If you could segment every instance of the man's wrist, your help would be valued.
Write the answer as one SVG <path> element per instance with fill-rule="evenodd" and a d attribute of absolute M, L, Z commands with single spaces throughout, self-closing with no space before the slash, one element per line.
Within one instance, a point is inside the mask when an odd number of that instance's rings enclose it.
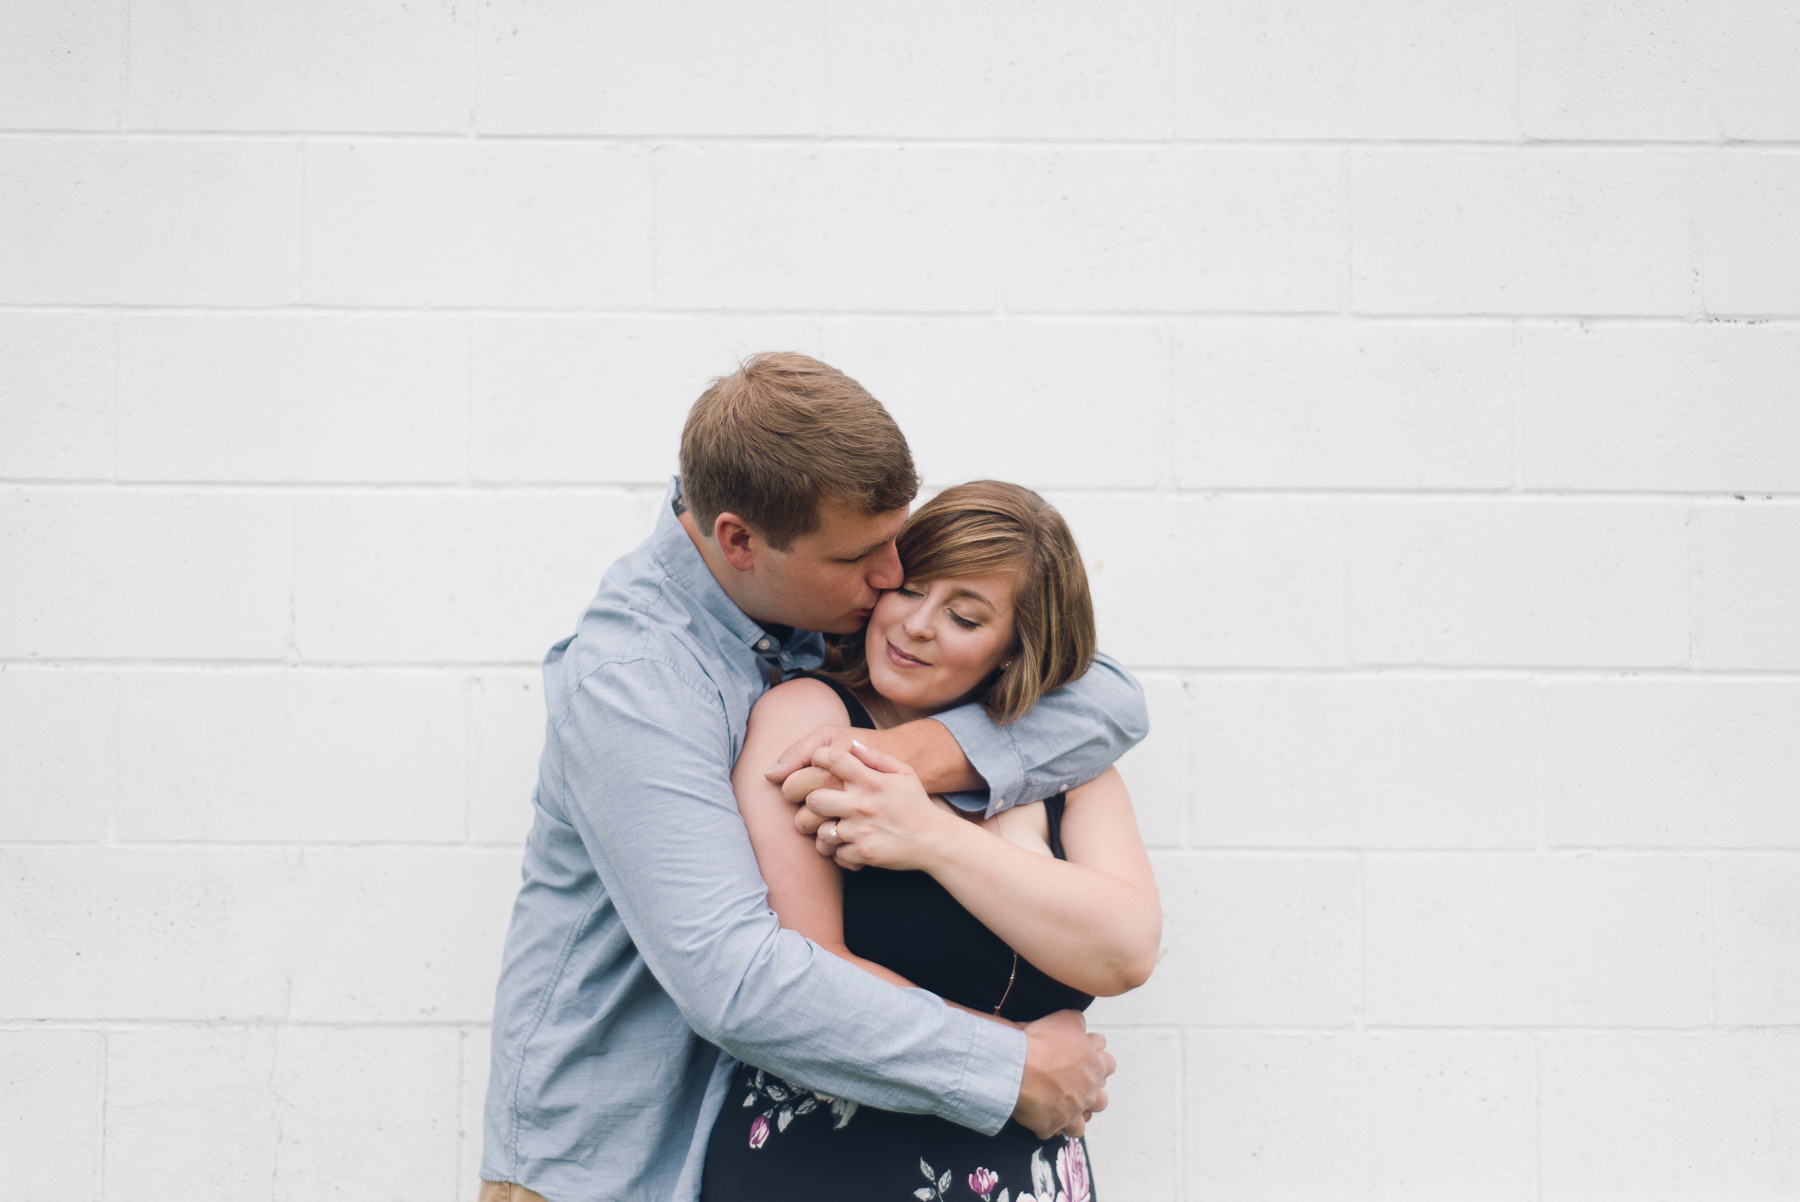
<path fill-rule="evenodd" d="M 972 766 L 955 737 L 943 723 L 934 718 L 923 718 L 878 732 L 883 737 L 877 745 L 910 765 L 929 793 L 961 792 L 985 788 L 985 782 Z"/>

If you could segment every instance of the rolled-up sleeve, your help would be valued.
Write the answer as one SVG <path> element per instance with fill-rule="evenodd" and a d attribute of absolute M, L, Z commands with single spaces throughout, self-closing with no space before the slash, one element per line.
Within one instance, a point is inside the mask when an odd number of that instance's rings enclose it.
<path fill-rule="evenodd" d="M 778 925 L 728 781 L 733 744 L 718 692 L 671 662 L 638 659 L 601 665 L 579 682 L 550 739 L 562 799 L 639 954 L 695 1031 L 740 1059 L 821 1091 L 893 1111 L 930 1113 L 990 1134 L 1002 1127 L 1015 1105 L 1026 1054 L 1023 1034 L 950 1008 L 931 993 L 889 985 Z"/>
<path fill-rule="evenodd" d="M 995 724 L 978 704 L 965 705 L 935 716 L 949 729 L 973 767 L 988 782 L 988 794 L 960 794 L 952 799 L 968 809 L 985 808 L 990 814 L 1022 802 L 1042 799 L 1091 780 L 1148 734 L 1148 718 L 1142 688 L 1132 675 L 1108 655 L 1100 654 L 1084 675 L 1047 695 L 1018 721 L 1004 726 Z"/>

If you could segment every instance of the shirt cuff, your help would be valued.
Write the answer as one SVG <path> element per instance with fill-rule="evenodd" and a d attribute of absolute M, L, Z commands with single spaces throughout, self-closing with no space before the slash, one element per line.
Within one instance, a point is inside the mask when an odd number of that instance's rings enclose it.
<path fill-rule="evenodd" d="M 976 791 L 948 795 L 952 803 L 965 810 L 984 810 L 990 815 L 1020 802 L 1024 788 L 1024 768 L 1017 748 L 1007 729 L 997 726 L 979 705 L 968 704 L 934 716 L 949 730 L 976 772 L 986 780 L 988 787 L 986 795 Z"/>
<path fill-rule="evenodd" d="M 954 1112 L 943 1117 L 989 1136 L 996 1135 L 1010 1118 L 1017 1105 L 1026 1061 L 1027 1041 L 1021 1030 L 969 1016 L 972 1020 L 971 1043 L 964 1061 L 964 1075 L 956 1090 L 951 1107 Z"/>

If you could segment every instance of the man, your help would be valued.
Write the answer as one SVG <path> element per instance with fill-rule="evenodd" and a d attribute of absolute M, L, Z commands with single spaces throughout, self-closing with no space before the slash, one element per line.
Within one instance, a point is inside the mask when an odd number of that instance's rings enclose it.
<path fill-rule="evenodd" d="M 1112 1059 L 1074 1013 L 1052 1015 L 1021 1032 L 962 1013 L 921 990 L 896 988 L 778 927 L 728 783 L 751 706 L 768 686 L 820 662 L 822 633 L 860 630 L 881 591 L 903 581 L 894 543 L 918 484 L 905 440 L 884 409 L 849 377 L 800 354 L 755 356 L 696 401 L 683 434 L 680 477 L 650 539 L 611 568 L 573 636 L 551 649 L 544 666 L 549 723 L 523 869 L 497 993 L 482 1179 L 484 1199 L 691 1201 L 698 1193 L 702 1156 L 736 1057 L 831 1095 L 893 1110 L 932 1113 L 991 1134 L 1012 1115 L 1047 1137 L 1101 1107 Z M 1141 691 L 1105 659 L 1014 726 L 996 729 L 976 706 L 861 737 L 910 764 L 934 792 L 989 788 L 991 809 L 1045 796 L 1096 775 L 1146 730 Z M 770 775 L 780 780 L 840 734 L 828 730 L 792 748 Z"/>

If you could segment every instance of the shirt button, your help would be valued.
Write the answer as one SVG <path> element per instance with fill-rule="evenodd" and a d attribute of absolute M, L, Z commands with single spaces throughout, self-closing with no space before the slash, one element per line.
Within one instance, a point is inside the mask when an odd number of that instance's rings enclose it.
<path fill-rule="evenodd" d="M 770 640 L 766 637 L 757 641 L 754 645 L 754 649 L 758 651 L 767 651 L 770 646 Z"/>

